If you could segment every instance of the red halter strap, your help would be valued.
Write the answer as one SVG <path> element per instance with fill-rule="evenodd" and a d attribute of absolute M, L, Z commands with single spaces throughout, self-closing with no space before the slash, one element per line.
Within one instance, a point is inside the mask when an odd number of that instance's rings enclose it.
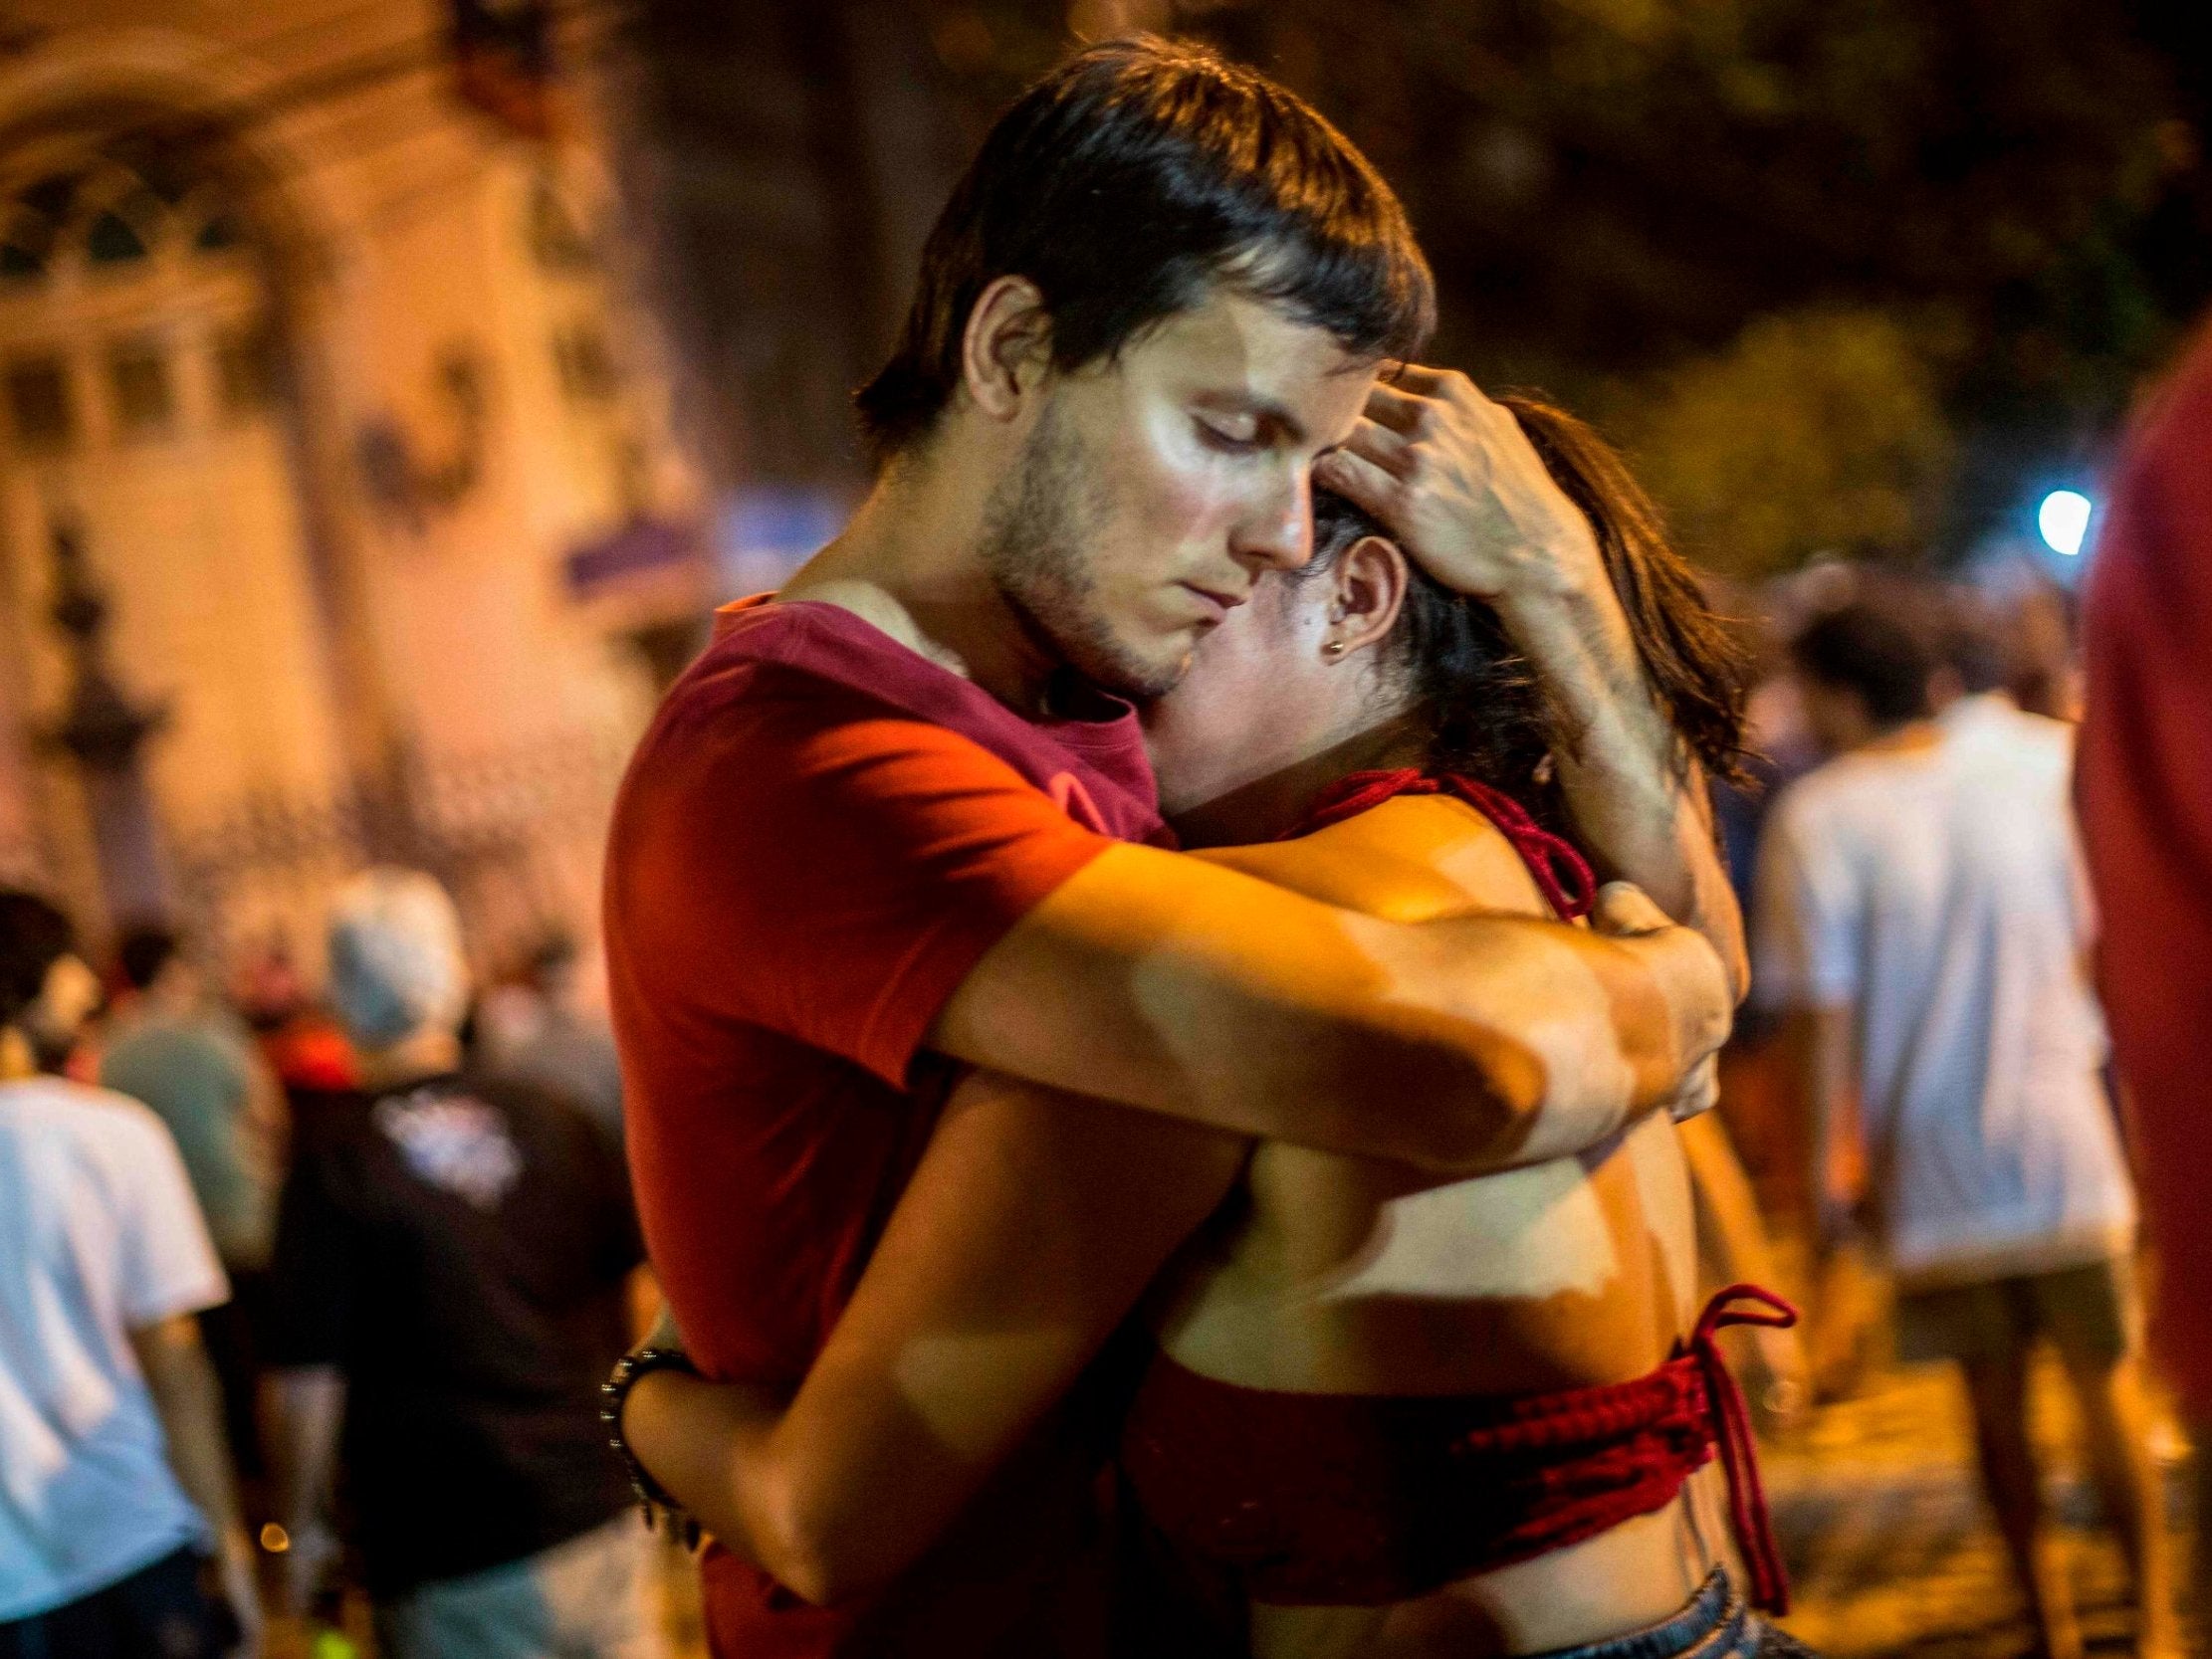
<path fill-rule="evenodd" d="M 1570 921 L 1587 916 L 1595 904 L 1597 878 L 1583 855 L 1567 840 L 1541 827 L 1525 807 L 1504 792 L 1457 772 L 1432 773 L 1410 768 L 1358 771 L 1338 779 L 1319 793 L 1303 818 L 1281 839 L 1303 836 L 1363 812 L 1397 795 L 1450 794 L 1481 812 L 1510 841 L 1556 915 Z"/>
<path fill-rule="evenodd" d="M 1788 1330 L 1799 1322 L 1799 1313 L 1789 1302 L 1758 1286 L 1736 1283 L 1716 1293 L 1707 1304 L 1686 1346 L 1704 1377 L 1729 1497 L 1732 1526 L 1745 1558 L 1753 1604 L 1779 1615 L 1788 1611 L 1788 1582 L 1756 1461 L 1756 1448 L 1746 1403 L 1714 1341 L 1719 1331 L 1738 1324 Z M 1759 1305 L 1744 1311 L 1730 1306 L 1741 1300 Z"/>

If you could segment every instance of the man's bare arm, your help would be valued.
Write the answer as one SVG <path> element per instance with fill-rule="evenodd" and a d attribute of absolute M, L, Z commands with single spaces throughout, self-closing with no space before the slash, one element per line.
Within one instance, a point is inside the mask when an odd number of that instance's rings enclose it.
<path fill-rule="evenodd" d="M 940 1541 L 957 1551 L 957 1518 L 1095 1355 L 1181 1241 L 1219 1203 L 1243 1164 L 1244 1142 L 1150 1113 L 1064 1099 L 1035 1086 L 978 1073 L 957 1090 L 854 1294 L 794 1398 L 781 1390 L 654 1372 L 635 1383 L 623 1418 L 626 1437 L 650 1471 L 716 1538 L 809 1601 L 834 1604 L 879 1586 Z"/>
<path fill-rule="evenodd" d="M 277 1483 L 277 1514 L 290 1540 L 283 1580 L 287 1612 L 303 1613 L 338 1548 L 329 1523 L 347 1388 L 342 1373 L 332 1364 L 281 1367 L 268 1373 L 263 1384 Z"/>
<path fill-rule="evenodd" d="M 216 1536 L 222 1587 L 244 1629 L 244 1652 L 258 1652 L 262 1613 L 255 1583 L 253 1548 L 243 1528 L 231 1471 L 231 1456 L 224 1428 L 220 1385 L 192 1315 L 179 1315 L 129 1333 L 129 1339 L 162 1426 L 168 1461 L 186 1495 L 201 1512 Z"/>
<path fill-rule="evenodd" d="M 1061 886 L 991 950 L 958 989 L 931 1030 L 931 1046 L 982 1067 L 1243 1135 L 1459 1173 L 1580 1151 L 1677 1093 L 1726 1036 L 1733 993 L 1711 947 L 1628 889 L 1609 889 L 1598 932 L 1505 917 L 1394 924 L 1303 899 L 1231 870 L 1142 847 L 1115 846 Z"/>

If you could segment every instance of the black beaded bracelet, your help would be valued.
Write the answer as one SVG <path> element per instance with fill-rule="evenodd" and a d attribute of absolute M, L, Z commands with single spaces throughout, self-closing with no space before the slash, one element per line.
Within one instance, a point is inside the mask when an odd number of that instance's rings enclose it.
<path fill-rule="evenodd" d="M 624 1353 L 616 1362 L 608 1378 L 600 1386 L 601 1400 L 600 1417 L 608 1432 L 608 1443 L 621 1459 L 648 1528 L 653 1528 L 664 1515 L 673 1531 L 688 1547 L 697 1548 L 700 1534 L 698 1523 L 646 1471 L 627 1442 L 622 1427 L 622 1413 L 630 1390 L 639 1378 L 658 1370 L 678 1370 L 698 1376 L 697 1367 L 683 1348 L 646 1347 Z"/>

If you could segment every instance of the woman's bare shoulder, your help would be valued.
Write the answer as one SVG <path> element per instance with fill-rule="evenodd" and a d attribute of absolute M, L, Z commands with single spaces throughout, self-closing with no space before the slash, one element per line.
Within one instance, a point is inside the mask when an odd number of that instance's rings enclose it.
<path fill-rule="evenodd" d="M 1545 905 L 1514 848 L 1486 817 L 1459 800 L 1437 796 L 1399 796 L 1312 835 L 1265 845 L 1208 850 L 1197 855 L 1329 904 L 1403 923 L 1479 913 L 1545 916 Z"/>

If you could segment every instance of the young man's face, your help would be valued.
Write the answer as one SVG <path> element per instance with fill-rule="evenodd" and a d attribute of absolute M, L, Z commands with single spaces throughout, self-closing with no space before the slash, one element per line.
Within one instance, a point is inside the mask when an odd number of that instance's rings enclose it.
<path fill-rule="evenodd" d="M 1348 354 L 1331 335 L 1267 304 L 1218 288 L 1205 302 L 1158 324 L 1119 353 L 1053 383 L 1019 463 L 994 496 L 986 528 L 984 558 L 1002 593 L 1059 656 L 1098 685 L 1137 699 L 1159 696 L 1179 681 L 1198 642 L 1248 596 L 1264 571 L 1302 565 L 1311 552 L 1310 475 L 1313 461 L 1351 433 L 1380 365 Z"/>

